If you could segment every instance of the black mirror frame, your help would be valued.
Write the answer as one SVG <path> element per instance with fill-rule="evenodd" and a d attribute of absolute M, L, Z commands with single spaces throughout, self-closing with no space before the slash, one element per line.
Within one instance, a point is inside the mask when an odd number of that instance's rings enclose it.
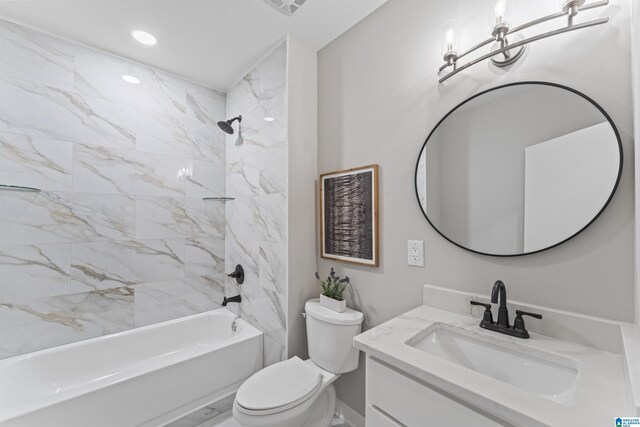
<path fill-rule="evenodd" d="M 618 129 L 609 114 L 594 100 L 583 93 L 577 90 L 564 85 L 549 82 L 539 81 L 521 81 L 497 86 L 480 92 L 466 99 L 449 111 L 446 115 L 442 117 L 430 132 L 418 153 L 418 159 L 416 163 L 416 170 L 414 176 L 414 185 L 417 203 L 428 222 L 435 231 L 447 241 L 467 251 L 481 255 L 504 258 L 525 256 L 545 251 L 554 248 L 567 242 L 575 237 L 584 231 L 595 222 L 609 205 L 618 188 L 622 173 L 624 160 L 622 141 Z M 569 237 L 551 246 L 531 252 L 526 252 L 519 254 L 493 254 L 477 251 L 466 247 L 451 240 L 436 227 L 429 218 L 425 210 L 420 202 L 417 184 L 418 172 L 421 154 L 425 150 L 426 145 L 433 134 L 443 121 L 459 108 L 476 98 L 490 92 L 509 87 L 521 85 L 539 85 L 555 87 L 569 91 L 581 97 L 590 103 L 602 113 L 612 127 L 617 140 L 619 152 L 619 160 L 618 174 L 612 192 L 603 206 L 593 219 L 577 232 Z"/>

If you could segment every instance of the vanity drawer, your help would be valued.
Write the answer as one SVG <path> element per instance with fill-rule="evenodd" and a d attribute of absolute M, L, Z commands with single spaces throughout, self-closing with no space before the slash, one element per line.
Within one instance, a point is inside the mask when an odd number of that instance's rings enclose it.
<path fill-rule="evenodd" d="M 408 427 L 457 426 L 491 427 L 508 425 L 492 419 L 486 415 L 447 396 L 419 381 L 373 358 L 367 358 L 366 375 L 367 427 L 387 426 L 383 424 L 369 424 L 369 407 L 373 405 Z M 390 426 L 398 426 L 395 422 Z"/>

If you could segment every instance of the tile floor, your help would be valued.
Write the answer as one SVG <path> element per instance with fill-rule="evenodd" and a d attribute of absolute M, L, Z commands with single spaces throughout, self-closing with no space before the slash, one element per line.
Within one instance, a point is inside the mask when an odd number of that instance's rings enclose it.
<path fill-rule="evenodd" d="M 223 418 L 217 417 L 216 419 L 202 424 L 196 427 L 238 427 L 238 425 L 233 419 L 231 415 L 227 416 L 229 417 Z M 350 427 L 341 419 L 337 417 L 333 421 L 331 427 Z"/>

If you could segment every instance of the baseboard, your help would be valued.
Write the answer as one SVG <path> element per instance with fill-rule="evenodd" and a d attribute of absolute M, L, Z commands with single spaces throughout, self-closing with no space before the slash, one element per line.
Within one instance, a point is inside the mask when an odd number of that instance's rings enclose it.
<path fill-rule="evenodd" d="M 365 418 L 353 409 L 340 400 L 338 398 L 336 405 L 336 411 L 341 418 L 351 427 L 365 427 Z"/>

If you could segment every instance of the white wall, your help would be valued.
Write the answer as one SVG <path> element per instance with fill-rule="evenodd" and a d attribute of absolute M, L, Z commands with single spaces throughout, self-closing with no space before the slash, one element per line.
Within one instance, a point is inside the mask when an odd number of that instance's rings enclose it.
<path fill-rule="evenodd" d="M 605 122 L 525 148 L 524 195 L 524 251 L 530 252 L 553 245 L 577 233 L 598 214 L 609 198 L 617 179 L 620 160 L 617 144 L 607 143 L 616 139 L 609 122 Z"/>
<path fill-rule="evenodd" d="M 633 231 L 634 209 L 630 55 L 630 0 L 615 0 L 604 10 L 588 11 L 581 20 L 608 15 L 612 19 L 608 25 L 561 36 L 533 44 L 521 61 L 508 70 L 497 70 L 484 62 L 439 85 L 435 74 L 439 65 L 441 28 L 446 21 L 456 17 L 463 22 L 465 47 L 485 37 L 491 18 L 492 2 L 473 0 L 392 0 L 319 52 L 318 173 L 374 163 L 380 164 L 380 198 L 381 264 L 379 268 L 364 267 L 317 259 L 321 273 L 336 265 L 339 274 L 351 276 L 355 291 L 354 305 L 365 313 L 365 327 L 370 328 L 419 305 L 421 301 L 421 286 L 425 283 L 486 294 L 496 279 L 504 279 L 511 299 L 615 319 L 629 320 L 633 319 Z M 560 247 L 538 254 L 517 258 L 496 258 L 472 254 L 445 241 L 430 227 L 419 209 L 414 190 L 414 168 L 419 151 L 428 133 L 445 113 L 472 94 L 505 83 L 524 80 L 545 80 L 570 86 L 590 96 L 607 110 L 620 130 L 625 154 L 625 167 L 617 195 L 602 216 L 584 233 Z M 364 366 L 355 372 L 343 376 L 337 383 L 339 399 L 364 414 Z M 513 22 L 523 22 L 557 10 L 557 0 L 532 1 L 516 0 Z M 406 262 L 406 239 L 425 240 L 425 268 L 407 267 Z"/>

